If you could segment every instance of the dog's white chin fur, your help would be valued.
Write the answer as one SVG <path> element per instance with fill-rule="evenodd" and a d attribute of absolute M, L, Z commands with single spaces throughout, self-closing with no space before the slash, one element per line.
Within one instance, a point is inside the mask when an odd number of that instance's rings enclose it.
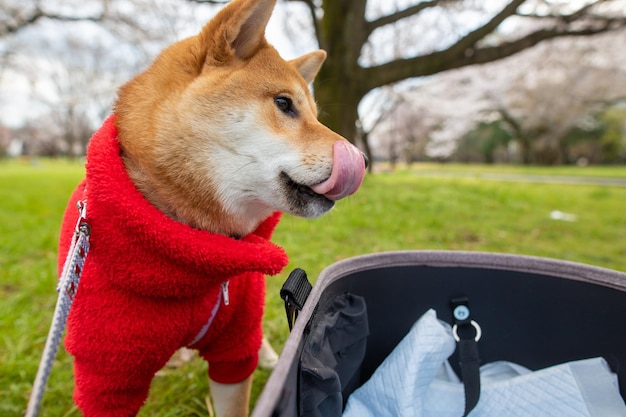
<path fill-rule="evenodd" d="M 303 154 L 302 149 L 293 149 L 285 139 L 270 131 L 264 131 L 252 116 L 246 116 L 237 123 L 230 125 L 228 132 L 222 133 L 230 139 L 225 143 L 218 140 L 209 144 L 206 166 L 212 168 L 204 174 L 210 176 L 217 188 L 216 192 L 219 200 L 230 215 L 246 223 L 243 228 L 250 232 L 264 219 L 276 210 L 307 218 L 319 217 L 332 208 L 333 202 L 321 196 L 315 197 L 310 190 L 311 196 L 301 195 L 288 187 L 286 177 L 295 183 L 308 186 L 322 182 L 330 175 L 332 168 L 332 150 L 326 155 Z M 313 159 L 315 164 L 305 163 Z"/>

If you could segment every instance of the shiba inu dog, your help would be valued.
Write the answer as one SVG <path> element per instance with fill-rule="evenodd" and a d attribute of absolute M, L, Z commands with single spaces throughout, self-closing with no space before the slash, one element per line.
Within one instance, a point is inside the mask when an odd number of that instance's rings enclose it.
<path fill-rule="evenodd" d="M 317 120 L 317 107 L 308 88 L 326 57 L 325 52 L 315 51 L 285 62 L 263 36 L 276 0 L 234 0 L 222 9 L 196 36 L 181 41 L 164 50 L 149 68 L 120 88 L 113 114 L 91 140 L 87 154 L 86 177 L 73 194 L 62 227 L 59 262 L 65 259 L 75 221 L 74 202 L 87 201 L 86 221 L 92 226 L 91 247 L 68 322 L 67 349 L 74 357 L 76 388 L 73 398 L 86 416 L 134 416 L 146 399 L 153 376 L 179 347 L 195 348 L 209 363 L 210 388 L 217 417 L 247 415 L 252 373 L 256 365 L 262 338 L 261 324 L 265 291 L 264 274 L 276 274 L 288 263 L 284 251 L 269 241 L 282 212 L 309 218 L 323 215 L 339 200 L 356 192 L 365 176 L 365 158 L 359 150 Z"/>

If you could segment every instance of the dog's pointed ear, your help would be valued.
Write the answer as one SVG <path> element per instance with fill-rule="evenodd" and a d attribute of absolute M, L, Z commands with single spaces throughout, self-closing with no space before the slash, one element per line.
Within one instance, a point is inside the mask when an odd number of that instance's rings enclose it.
<path fill-rule="evenodd" d="M 320 69 L 327 56 L 326 52 L 322 50 L 317 50 L 304 55 L 288 62 L 294 66 L 308 84 L 313 81 Z"/>
<path fill-rule="evenodd" d="M 276 0 L 233 0 L 212 19 L 203 29 L 201 35 L 201 40 L 207 47 L 207 63 L 221 63 L 228 62 L 235 57 L 244 60 L 249 58 L 268 42 L 265 39 L 265 30 L 274 8 Z"/>

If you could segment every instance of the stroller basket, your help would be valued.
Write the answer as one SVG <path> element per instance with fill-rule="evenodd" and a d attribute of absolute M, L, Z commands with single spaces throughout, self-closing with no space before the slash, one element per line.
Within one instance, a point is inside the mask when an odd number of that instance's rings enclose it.
<path fill-rule="evenodd" d="M 504 360 L 514 362 L 534 370 L 570 361 L 602 356 L 619 376 L 622 399 L 626 397 L 626 273 L 570 262 L 525 256 L 471 252 L 443 251 L 400 251 L 359 256 L 335 263 L 323 270 L 299 314 L 277 364 L 254 408 L 251 417 L 299 417 L 299 363 L 308 330 L 316 324 L 318 306 L 324 306 L 338 295 L 347 292 L 363 297 L 366 303 L 369 329 L 365 356 L 359 368 L 359 384 L 364 383 L 407 333 L 415 321 L 431 307 L 441 314 L 442 320 L 451 321 L 450 300 L 460 295 L 467 296 L 471 302 L 473 316 L 479 320 L 483 335 L 480 341 L 480 355 L 483 363 Z M 342 387 L 345 399 L 354 387 Z M 459 362 L 453 359 L 449 362 L 454 366 Z"/>

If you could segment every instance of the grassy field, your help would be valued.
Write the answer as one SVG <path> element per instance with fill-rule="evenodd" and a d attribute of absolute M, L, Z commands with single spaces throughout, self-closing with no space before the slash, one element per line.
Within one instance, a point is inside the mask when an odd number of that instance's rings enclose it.
<path fill-rule="evenodd" d="M 543 256 L 579 262 L 626 271 L 626 187 L 493 181 L 486 181 L 476 177 L 476 172 L 496 172 L 538 175 L 556 175 L 626 178 L 626 167 L 544 169 L 540 168 L 426 165 L 391 173 L 380 173 L 368 176 L 360 192 L 341 203 L 326 217 L 312 221 L 285 216 L 275 235 L 275 241 L 287 250 L 292 262 L 283 274 L 269 278 L 265 332 L 279 350 L 288 334 L 283 307 L 278 292 L 288 272 L 295 267 L 302 267 L 314 279 L 325 266 L 350 256 L 387 250 L 428 249 L 486 251 Z M 29 161 L 0 161 L 0 351 L 0 416 L 23 415 L 50 322 L 56 298 L 56 246 L 60 218 L 69 194 L 83 174 L 82 164 L 46 160 L 35 164 Z M 206 364 L 196 359 L 178 368 L 164 369 L 154 380 L 150 396 L 140 416 L 206 416 L 204 401 L 207 391 Z M 72 359 L 61 349 L 56 361 L 44 400 L 42 416 L 77 416 L 81 414 L 72 406 Z M 554 220 L 550 215 L 554 210 L 576 215 L 575 221 Z M 268 376 L 267 372 L 256 371 L 255 399 Z M 468 176 L 435 176 L 432 171 L 464 173 Z"/>

